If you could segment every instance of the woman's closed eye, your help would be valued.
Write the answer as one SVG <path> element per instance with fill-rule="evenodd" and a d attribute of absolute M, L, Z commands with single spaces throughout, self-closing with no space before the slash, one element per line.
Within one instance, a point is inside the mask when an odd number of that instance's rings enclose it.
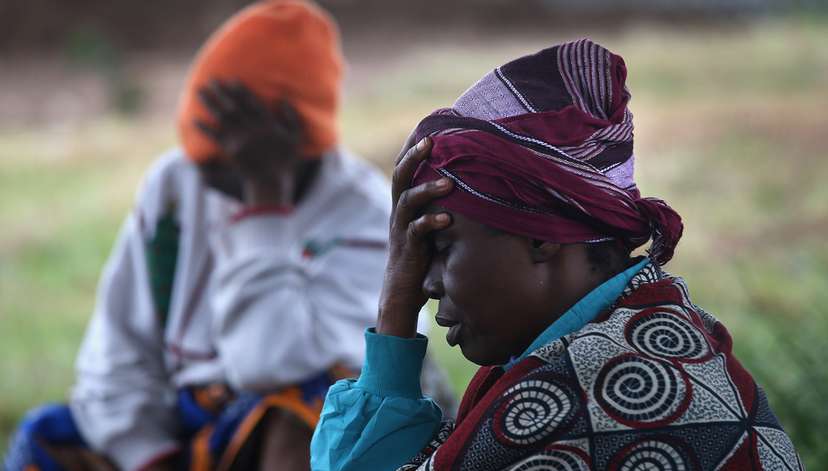
<path fill-rule="evenodd" d="M 428 241 L 433 254 L 438 255 L 444 254 L 448 251 L 451 246 L 451 244 L 449 240 L 436 234 L 432 235 L 434 233 L 428 235 Z"/>
<path fill-rule="evenodd" d="M 446 254 L 449 249 L 450 249 L 451 245 L 450 243 L 444 241 L 439 243 L 434 243 L 432 244 L 434 251 L 435 255 L 442 255 Z"/>

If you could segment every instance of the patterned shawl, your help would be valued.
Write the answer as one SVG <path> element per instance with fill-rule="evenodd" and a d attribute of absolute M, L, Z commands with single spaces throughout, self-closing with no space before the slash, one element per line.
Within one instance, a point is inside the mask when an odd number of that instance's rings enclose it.
<path fill-rule="evenodd" d="M 715 318 L 690 302 L 683 280 L 669 276 L 651 263 L 632 279 L 615 305 L 579 331 L 539 348 L 504 374 L 502 367 L 481 367 L 465 393 L 456 422 L 445 421 L 437 438 L 401 470 L 570 470 L 805 470 L 793 446 L 769 406 L 764 393 L 731 352 L 732 341 L 726 329 Z"/>
<path fill-rule="evenodd" d="M 625 84 L 626 68 L 623 59 L 586 38 L 544 50 L 508 63 L 490 72 L 457 99 L 453 108 L 438 110 L 421 121 L 417 129 L 418 139 L 429 135 L 435 143 L 429 159 L 421 165 L 414 179 L 415 185 L 444 176 L 454 179 L 457 190 L 434 202 L 484 224 L 515 234 L 558 243 L 584 242 L 618 239 L 629 252 L 653 238 L 650 257 L 663 265 L 671 258 L 683 228 L 680 216 L 661 200 L 641 197 L 633 179 L 633 130 L 632 115 L 627 106 L 631 96 Z"/>

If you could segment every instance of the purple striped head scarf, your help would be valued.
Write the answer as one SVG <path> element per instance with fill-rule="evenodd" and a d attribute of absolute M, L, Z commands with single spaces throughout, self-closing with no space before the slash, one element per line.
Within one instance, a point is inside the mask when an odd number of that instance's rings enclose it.
<path fill-rule="evenodd" d="M 616 239 L 630 252 L 652 239 L 649 257 L 662 265 L 670 260 L 683 230 L 680 216 L 660 199 L 641 197 L 633 178 L 633 117 L 627 106 L 631 96 L 625 84 L 626 68 L 623 59 L 587 39 L 581 39 L 514 60 L 490 72 L 459 97 L 452 108 L 438 110 L 421 121 L 417 128 L 417 140 L 430 135 L 434 143 L 430 157 L 422 163 L 413 180 L 417 184 L 445 176 L 455 181 L 455 190 L 434 202 L 487 225 L 510 233 L 557 243 L 594 242 Z"/>

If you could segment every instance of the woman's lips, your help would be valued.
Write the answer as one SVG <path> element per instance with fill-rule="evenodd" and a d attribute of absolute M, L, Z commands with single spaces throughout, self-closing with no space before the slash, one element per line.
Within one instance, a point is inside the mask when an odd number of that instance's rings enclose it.
<path fill-rule="evenodd" d="M 462 325 L 458 323 L 451 326 L 448 331 L 446 335 L 446 339 L 448 344 L 452 347 L 456 346 L 458 342 L 458 338 L 460 330 Z"/>
<path fill-rule="evenodd" d="M 453 347 L 457 345 L 460 332 L 462 325 L 456 321 L 445 317 L 438 315 L 434 317 L 437 324 L 443 327 L 448 327 L 449 329 L 446 335 L 446 339 L 448 344 Z"/>

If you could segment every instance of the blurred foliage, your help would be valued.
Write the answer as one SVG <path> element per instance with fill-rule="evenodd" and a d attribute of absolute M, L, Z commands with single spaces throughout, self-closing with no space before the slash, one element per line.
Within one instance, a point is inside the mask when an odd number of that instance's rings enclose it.
<path fill-rule="evenodd" d="M 764 263 L 758 264 L 753 260 L 739 259 L 733 265 L 743 292 L 750 293 L 742 314 L 763 323 L 764 335 L 751 337 L 745 344 L 734 347 L 738 356 L 749 368 L 768 395 L 776 413 L 784 423 L 789 434 L 811 469 L 821 469 L 828 460 L 828 449 L 824 446 L 828 438 L 828 410 L 823 406 L 828 388 L 825 360 L 828 355 L 828 318 L 825 314 L 828 303 L 828 290 L 825 285 L 828 278 L 828 252 L 823 250 L 800 250 L 782 254 L 770 251 L 762 256 Z"/>
<path fill-rule="evenodd" d="M 828 187 L 822 181 L 828 170 L 823 140 L 828 117 L 828 18 L 816 16 L 771 17 L 722 26 L 665 27 L 646 22 L 610 32 L 599 27 L 499 36 L 427 35 L 413 44 L 371 43 L 351 65 L 352 80 L 342 112 L 345 141 L 355 150 L 389 170 L 402 142 L 419 119 L 439 107 L 448 107 L 461 92 L 490 69 L 516 57 L 550 45 L 587 36 L 625 57 L 636 125 L 637 181 L 644 195 L 662 197 L 683 216 L 686 234 L 667 270 L 686 278 L 694 301 L 720 319 L 733 335 L 736 355 L 755 376 L 810 470 L 828 467 L 824 443 L 828 433 L 828 368 L 822 360 L 828 353 L 828 243 Z M 64 400 L 73 380 L 72 363 L 91 310 L 97 278 L 142 173 L 154 156 L 173 142 L 172 118 L 161 121 L 144 118 L 140 112 L 128 117 L 116 115 L 64 127 L 0 129 L 0 379 L 0 442 L 4 442 L 16 419 L 38 402 Z M 99 35 L 82 33 L 65 54 L 90 67 L 125 69 L 127 57 L 115 53 Z M 430 344 L 452 377 L 459 395 L 476 368 L 442 340 L 444 329 L 434 326 Z M 129 78 L 143 88 L 139 75 Z"/>

